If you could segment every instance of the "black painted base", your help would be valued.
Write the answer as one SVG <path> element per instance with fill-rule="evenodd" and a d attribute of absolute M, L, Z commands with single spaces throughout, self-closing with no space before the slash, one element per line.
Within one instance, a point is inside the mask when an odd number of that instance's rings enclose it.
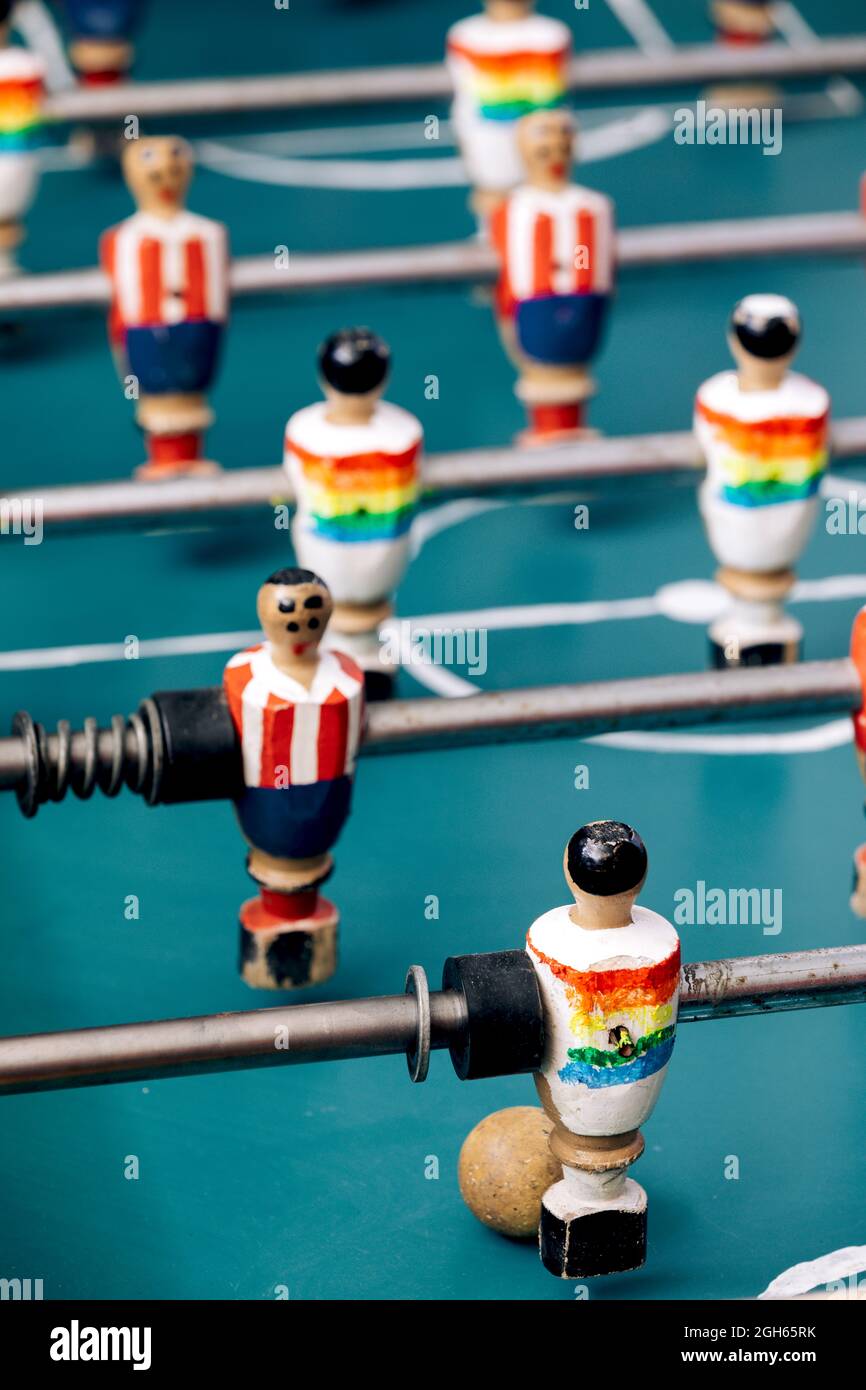
<path fill-rule="evenodd" d="M 639 1211 L 614 1209 L 592 1212 L 566 1220 L 554 1215 L 542 1204 L 539 1236 L 541 1260 L 547 1270 L 558 1278 L 579 1279 L 625 1272 L 639 1268 L 646 1262 L 647 1222 L 646 1205 Z"/>
<path fill-rule="evenodd" d="M 269 912 L 258 898 L 249 900 L 241 908 L 239 967 L 244 982 L 253 988 L 279 990 L 297 989 L 323 983 L 335 973 L 337 962 L 339 914 L 333 904 L 320 896 L 314 914 L 305 920 L 289 921 L 281 920 Z"/>

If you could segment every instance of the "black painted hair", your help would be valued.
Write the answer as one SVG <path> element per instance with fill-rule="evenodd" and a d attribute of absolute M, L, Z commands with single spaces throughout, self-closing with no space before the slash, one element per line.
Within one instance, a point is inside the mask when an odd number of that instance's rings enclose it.
<path fill-rule="evenodd" d="M 796 347 L 801 337 L 801 328 L 795 307 L 791 304 L 789 311 L 766 315 L 756 311 L 755 296 L 750 296 L 736 304 L 731 319 L 731 330 L 746 352 L 755 357 L 766 360 L 774 360 L 788 356 Z"/>
<path fill-rule="evenodd" d="M 611 896 L 631 890 L 641 883 L 647 871 L 648 857 L 642 840 L 635 830 L 626 824 L 610 821 L 602 821 L 585 825 L 572 836 L 567 846 L 567 865 L 569 877 L 582 890 L 594 896 Z"/>
<path fill-rule="evenodd" d="M 6 23 L 10 17 L 15 1 L 16 0 L 0 0 L 0 24 Z"/>
<path fill-rule="evenodd" d="M 272 573 L 265 582 L 269 584 L 291 586 L 305 584 L 314 584 L 327 589 L 326 582 L 313 572 L 305 569 L 293 567 L 287 567 Z"/>
<path fill-rule="evenodd" d="M 380 387 L 388 375 L 391 357 L 390 349 L 384 341 L 366 328 L 356 328 L 341 331 L 331 336 L 319 349 L 318 360 L 320 374 L 326 383 L 342 394 L 365 394 Z"/>

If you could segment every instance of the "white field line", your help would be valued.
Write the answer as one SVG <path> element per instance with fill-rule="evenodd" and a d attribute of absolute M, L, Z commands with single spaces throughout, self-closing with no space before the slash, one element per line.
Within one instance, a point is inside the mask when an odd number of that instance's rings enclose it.
<path fill-rule="evenodd" d="M 606 0 L 608 7 L 641 50 L 649 54 L 658 54 L 672 51 L 676 45 L 645 0 Z"/>
<path fill-rule="evenodd" d="M 387 160 L 290 158 L 212 140 L 199 140 L 196 145 L 197 160 L 202 166 L 227 177 L 274 186 L 341 189 L 348 191 L 398 192 L 413 189 L 468 186 L 462 158 L 451 156 Z M 580 138 L 581 163 L 586 164 L 629 153 L 663 139 L 672 129 L 674 108 L 659 105 L 636 109 L 631 113 L 583 131 Z"/>
<path fill-rule="evenodd" d="M 816 42 L 819 37 L 790 0 L 777 0 L 773 10 L 774 22 L 777 30 L 792 48 L 807 47 Z M 847 78 L 841 76 L 832 78 L 827 84 L 825 89 L 841 113 L 848 115 L 863 111 L 863 99 L 857 87 Z"/>
<path fill-rule="evenodd" d="M 811 1261 L 798 1264 L 791 1267 L 775 1278 L 758 1298 L 762 1300 L 787 1299 L 800 1296 L 827 1283 L 849 1279 L 866 1270 L 866 1246 L 842 1248 Z"/>
<path fill-rule="evenodd" d="M 18 0 L 14 16 L 14 26 L 30 48 L 37 52 L 45 65 L 46 85 L 50 93 L 73 89 L 77 84 L 77 79 L 67 59 L 62 39 L 52 16 L 42 0 Z"/>

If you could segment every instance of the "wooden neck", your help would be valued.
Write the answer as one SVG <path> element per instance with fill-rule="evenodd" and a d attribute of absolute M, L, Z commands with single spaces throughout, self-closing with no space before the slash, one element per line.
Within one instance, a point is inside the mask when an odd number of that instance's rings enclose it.
<path fill-rule="evenodd" d="M 585 930 L 605 930 L 625 927 L 633 923 L 632 910 L 637 894 L 636 890 L 616 895 L 602 897 L 586 894 L 574 889 L 575 904 L 569 911 L 570 920 L 577 926 Z"/>
<path fill-rule="evenodd" d="M 337 425 L 365 425 L 371 420 L 376 408 L 377 400 L 366 396 L 356 397 L 349 395 L 328 397 L 325 416 L 329 423 Z"/>
<path fill-rule="evenodd" d="M 737 374 L 739 389 L 743 392 L 753 392 L 779 389 L 787 372 L 787 367 L 780 368 L 778 363 L 770 362 L 750 361 L 739 365 Z"/>

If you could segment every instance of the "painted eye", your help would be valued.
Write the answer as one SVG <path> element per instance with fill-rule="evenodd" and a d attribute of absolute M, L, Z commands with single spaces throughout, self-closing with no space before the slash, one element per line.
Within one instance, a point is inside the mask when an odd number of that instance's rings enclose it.
<path fill-rule="evenodd" d="M 288 614 L 294 612 L 296 606 L 294 600 L 288 599 L 278 601 L 278 608 L 280 612 Z"/>
<path fill-rule="evenodd" d="M 140 151 L 140 158 L 143 163 L 150 163 L 154 161 L 155 153 L 152 148 L 146 147 Z"/>

